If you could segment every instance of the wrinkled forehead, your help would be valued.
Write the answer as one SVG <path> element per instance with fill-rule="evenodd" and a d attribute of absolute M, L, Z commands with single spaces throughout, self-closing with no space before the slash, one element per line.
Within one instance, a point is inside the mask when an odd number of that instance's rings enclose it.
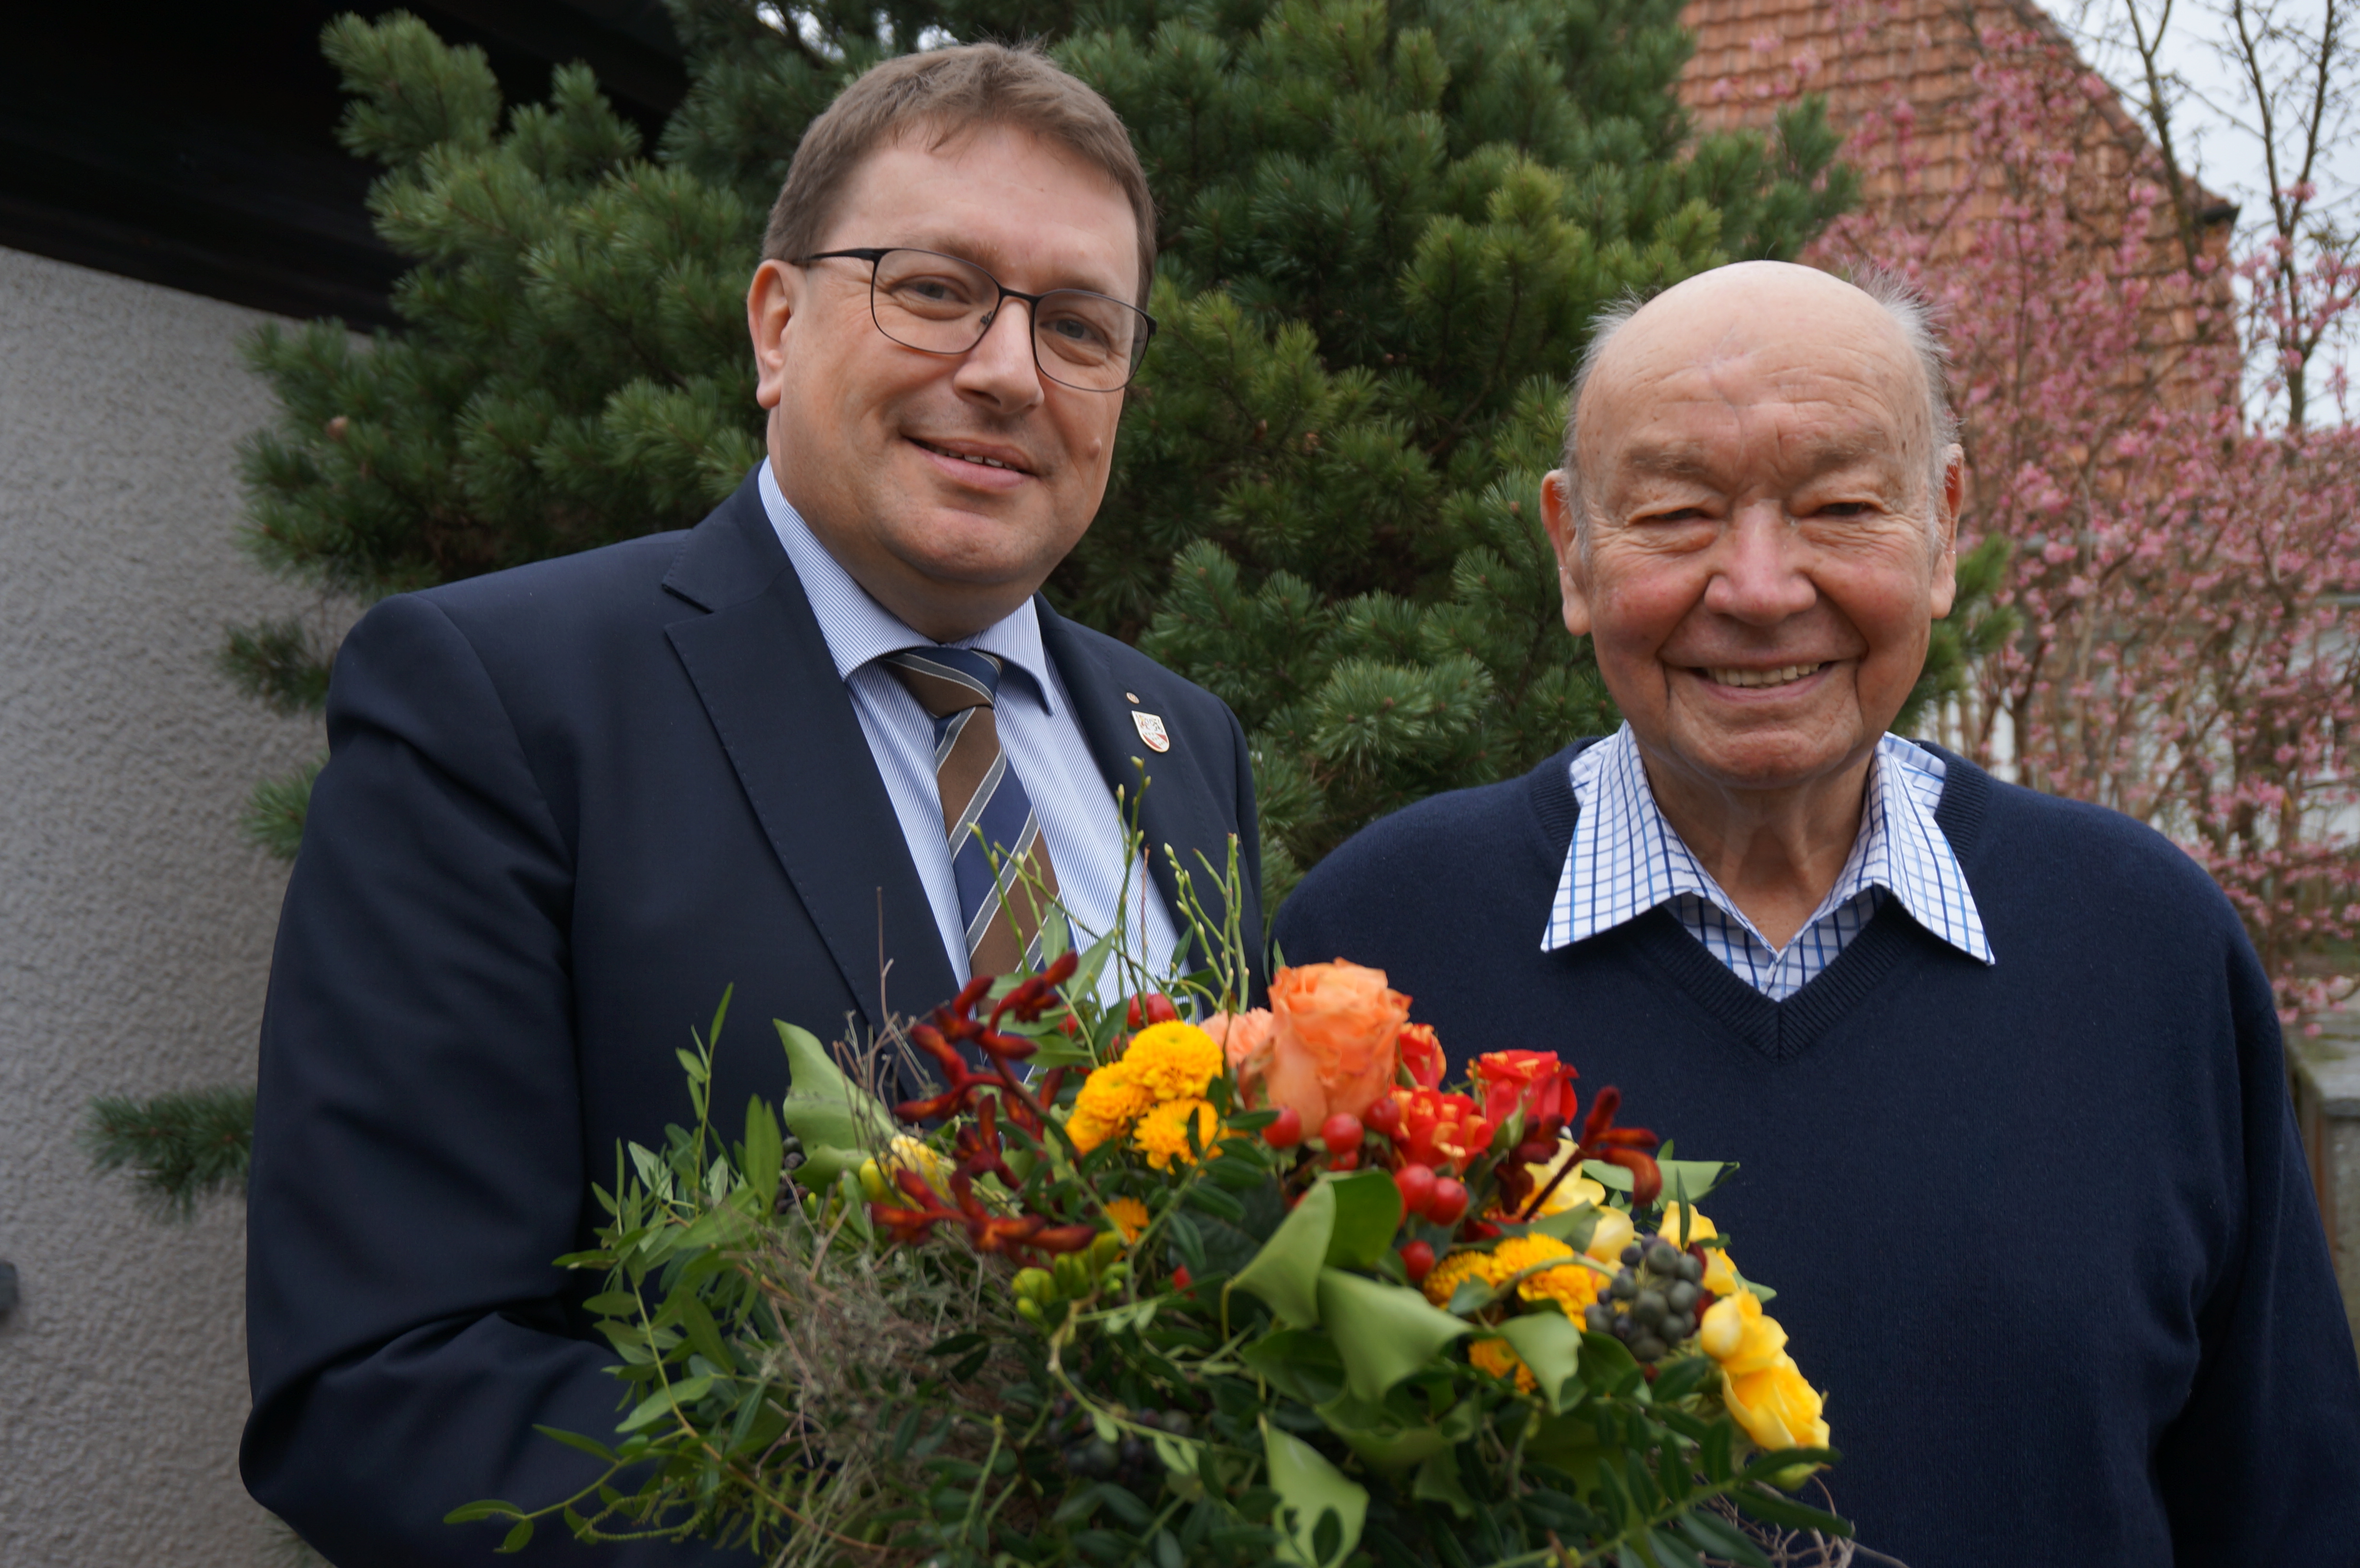
<path fill-rule="evenodd" d="M 1612 344 L 1584 392 L 1578 427 L 1583 464 L 1601 479 L 1622 476 L 1729 480 L 1758 469 L 1760 478 L 1797 477 L 1838 467 L 1911 466 L 1923 457 L 1931 438 L 1928 400 L 1918 359 L 1894 324 L 1871 304 L 1875 319 L 1744 325 L 1682 319 L 1653 331 L 1642 313 Z"/>

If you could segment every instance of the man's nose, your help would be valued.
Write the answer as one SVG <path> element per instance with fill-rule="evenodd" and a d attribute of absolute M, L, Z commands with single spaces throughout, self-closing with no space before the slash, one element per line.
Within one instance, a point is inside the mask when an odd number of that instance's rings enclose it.
<path fill-rule="evenodd" d="M 955 385 L 964 393 L 985 399 L 1001 412 L 1016 412 L 1040 402 L 1044 393 L 1035 354 L 1031 307 L 1019 300 L 1003 299 L 979 342 L 964 358 L 955 376 Z"/>
<path fill-rule="evenodd" d="M 1721 559 L 1705 595 L 1705 608 L 1750 624 L 1773 625 L 1812 608 L 1819 592 L 1807 569 L 1807 547 L 1780 506 L 1758 502 L 1739 508 L 1719 547 Z"/>

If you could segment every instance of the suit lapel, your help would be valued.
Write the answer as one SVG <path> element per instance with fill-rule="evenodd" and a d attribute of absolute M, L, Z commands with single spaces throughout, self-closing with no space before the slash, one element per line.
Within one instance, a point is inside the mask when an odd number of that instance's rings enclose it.
<path fill-rule="evenodd" d="M 1196 859 L 1200 853 L 1217 875 L 1225 866 L 1229 826 L 1217 815 L 1214 796 L 1196 774 L 1196 764 L 1175 753 L 1156 754 L 1144 745 L 1131 715 L 1135 707 L 1107 664 L 1036 594 L 1043 641 L 1072 700 L 1078 726 L 1110 789 L 1120 791 L 1121 801 L 1139 800 L 1139 827 L 1146 841 L 1149 873 L 1183 933 L 1187 926 L 1178 894 L 1174 857 L 1191 873 L 1192 886 L 1208 915 L 1218 921 L 1224 918 L 1225 905 L 1216 884 Z M 1144 760 L 1149 785 L 1142 793 L 1140 763 Z"/>
<path fill-rule="evenodd" d="M 706 614 L 677 621 L 666 628 L 773 849 L 871 1029 L 882 1029 L 888 1004 L 906 1014 L 931 1007 L 956 990 L 954 975 L 891 803 L 806 596 L 750 480 L 692 533 L 663 587 Z M 890 996 L 880 975 L 880 943 L 891 964 Z"/>

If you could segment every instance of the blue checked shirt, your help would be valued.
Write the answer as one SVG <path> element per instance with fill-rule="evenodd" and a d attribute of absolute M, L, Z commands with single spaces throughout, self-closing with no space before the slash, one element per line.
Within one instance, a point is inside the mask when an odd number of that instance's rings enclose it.
<path fill-rule="evenodd" d="M 762 463 L 758 485 L 770 519 L 794 566 L 892 803 L 955 975 L 964 983 L 969 973 L 964 925 L 944 823 L 934 762 L 934 722 L 880 657 L 932 640 L 911 629 L 866 593 L 819 540 L 781 492 L 769 461 Z M 1029 599 L 1008 617 L 954 645 L 1000 656 L 1007 669 L 993 706 L 1001 746 L 1033 805 L 1055 869 L 1060 897 L 1084 948 L 1112 928 L 1117 903 L 1123 898 L 1122 825 L 1112 794 L 1073 715 L 1071 702 L 1042 644 L 1036 609 Z M 1134 858 L 1128 886 L 1129 946 L 1148 975 L 1165 975 L 1177 944 L 1176 927 L 1140 859 Z M 1120 966 L 1110 963 L 1102 974 L 1102 1000 L 1116 1002 Z"/>
<path fill-rule="evenodd" d="M 1684 928 L 1736 975 L 1774 1001 L 1788 998 L 1824 970 L 1891 897 L 1930 933 L 1983 964 L 1994 964 L 1977 907 L 1947 839 L 1934 819 L 1947 769 L 1939 756 L 1897 736 L 1884 735 L 1872 760 L 1860 832 L 1841 874 L 1813 916 L 1783 951 L 1769 944 L 1694 857 L 1659 811 L 1628 724 L 1605 741 L 1584 750 L 1570 765 L 1570 779 L 1580 811 L 1542 945 L 1544 952 L 1562 948 L 1666 905 Z"/>

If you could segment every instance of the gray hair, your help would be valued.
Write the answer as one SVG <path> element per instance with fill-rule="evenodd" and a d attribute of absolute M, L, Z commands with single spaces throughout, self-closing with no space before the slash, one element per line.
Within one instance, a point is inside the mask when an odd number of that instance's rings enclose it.
<path fill-rule="evenodd" d="M 1960 426 L 1950 399 L 1950 354 L 1939 335 L 1938 309 L 1918 287 L 1896 272 L 1872 266 L 1854 274 L 1847 279 L 1884 310 L 1904 338 L 1917 360 L 1927 392 L 1927 428 L 1931 438 L 1927 483 L 1928 532 L 1934 529 L 1933 500 L 1941 491 L 1947 473 L 1947 453 L 1959 439 Z M 1578 452 L 1579 410 L 1590 378 L 1611 343 L 1651 298 L 1631 289 L 1598 311 L 1591 321 L 1590 334 L 1572 377 L 1560 464 L 1568 512 L 1586 548 L 1588 533 L 1586 506 Z"/>

